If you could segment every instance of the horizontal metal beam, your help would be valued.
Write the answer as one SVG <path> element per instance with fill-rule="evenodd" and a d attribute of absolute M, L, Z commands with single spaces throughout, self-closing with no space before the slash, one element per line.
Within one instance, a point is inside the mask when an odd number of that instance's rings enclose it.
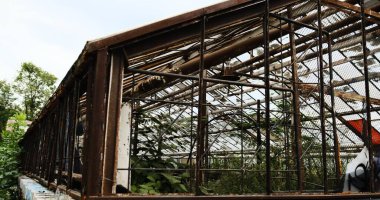
<path fill-rule="evenodd" d="M 361 12 L 361 8 L 352 4 L 343 1 L 333 0 L 323 0 L 321 1 L 327 4 L 332 5 L 339 8 L 346 9 L 353 11 L 357 13 L 359 13 Z M 365 9 L 365 14 L 378 20 L 380 20 L 380 14 L 377 12 L 373 11 L 369 9 Z"/>

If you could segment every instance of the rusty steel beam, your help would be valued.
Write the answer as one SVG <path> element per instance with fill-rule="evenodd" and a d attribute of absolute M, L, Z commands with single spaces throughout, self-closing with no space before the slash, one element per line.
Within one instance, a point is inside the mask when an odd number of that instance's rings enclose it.
<path fill-rule="evenodd" d="M 361 10 L 360 8 L 362 27 L 361 26 L 362 43 L 361 41 L 362 46 L 363 58 L 364 72 L 365 82 L 364 80 L 365 88 L 365 99 L 362 101 L 365 102 L 366 112 L 365 119 L 364 117 L 365 125 L 363 128 L 363 134 L 366 139 L 364 141 L 368 149 L 368 156 L 369 170 L 370 168 L 369 175 L 369 192 L 375 192 L 375 173 L 373 153 L 372 135 L 371 114 L 371 105 L 373 102 L 370 96 L 370 86 L 368 66 L 367 40 L 366 21 L 366 15 L 370 15 L 364 8 L 364 0 L 360 0 L 360 4 Z"/>
<path fill-rule="evenodd" d="M 340 81 L 333 81 L 332 85 L 333 87 L 337 87 L 345 85 L 347 85 L 363 81 L 365 81 L 365 75 L 356 77 L 348 79 L 347 79 Z M 380 78 L 380 72 L 370 72 L 372 73 L 368 73 L 368 79 Z"/>
<path fill-rule="evenodd" d="M 202 15 L 206 15 L 210 16 L 208 22 L 210 30 L 219 28 L 226 25 L 235 23 L 241 21 L 241 20 L 259 16 L 265 5 L 261 2 L 256 2 L 245 0 L 232 0 L 193 11 L 167 19 L 139 28 L 126 32 L 97 40 L 91 41 L 88 44 L 86 50 L 90 52 L 106 46 L 112 46 L 125 45 L 126 40 L 128 42 L 129 50 L 127 51 L 130 56 L 133 57 L 142 53 L 147 53 L 147 50 L 151 51 L 167 47 L 179 42 L 197 35 L 196 29 L 197 25 L 196 25 Z M 297 2 L 299 0 L 290 0 L 286 1 L 276 0 L 272 0 L 273 8 L 274 9 Z M 169 29 L 171 33 L 166 32 Z"/>
<path fill-rule="evenodd" d="M 207 109 L 206 102 L 207 104 L 206 94 L 207 82 L 203 79 L 207 77 L 207 72 L 205 71 L 204 60 L 205 45 L 206 27 L 206 23 L 207 17 L 203 16 L 201 21 L 200 32 L 200 53 L 199 72 L 200 72 L 199 76 L 199 80 L 198 111 L 197 122 L 196 151 L 196 163 L 195 170 L 196 168 L 195 181 L 195 192 L 197 196 L 202 194 L 201 190 L 201 186 L 203 181 L 204 172 L 200 169 L 204 168 L 204 164 L 205 164 L 204 160 L 205 144 L 205 134 L 207 134 Z"/>
<path fill-rule="evenodd" d="M 331 108 L 332 124 L 333 128 L 334 152 L 336 180 L 335 183 L 336 187 L 340 186 L 339 185 L 339 181 L 342 173 L 341 171 L 342 165 L 341 167 L 340 151 L 340 147 L 339 138 L 337 133 L 336 120 L 335 99 L 335 93 L 334 88 L 332 85 L 334 77 L 333 67 L 332 48 L 332 40 L 330 34 L 327 35 L 328 39 L 328 54 L 329 78 L 330 98 Z"/>
<path fill-rule="evenodd" d="M 271 157 L 270 153 L 271 149 L 270 142 L 271 133 L 270 114 L 270 85 L 269 76 L 270 68 L 269 70 L 270 65 L 269 58 L 270 53 L 269 50 L 270 35 L 269 33 L 270 29 L 269 24 L 270 9 L 270 5 L 269 0 L 264 1 L 266 5 L 265 10 L 263 17 L 263 35 L 264 43 L 263 41 L 264 47 L 264 64 L 265 70 L 264 74 L 265 80 L 264 78 L 265 88 L 265 156 L 266 176 L 265 174 L 266 180 L 266 195 L 270 195 L 272 191 L 271 178 L 272 180 L 271 167 Z"/>
<path fill-rule="evenodd" d="M 366 100 L 366 96 L 363 96 L 355 93 L 351 93 L 343 92 L 338 90 L 334 90 L 335 96 L 343 99 L 355 101 L 362 102 Z M 300 84 L 299 87 L 302 93 L 307 93 L 316 92 L 322 88 L 318 86 L 311 84 Z M 368 99 L 370 103 L 376 105 L 380 105 L 380 99 L 374 98 L 370 98 Z M 329 87 L 327 87 L 323 89 L 324 93 L 330 95 Z"/>
<path fill-rule="evenodd" d="M 124 68 L 124 62 L 123 53 L 119 51 L 111 53 L 111 64 L 109 68 L 109 83 L 107 99 L 107 107 L 105 123 L 104 159 L 103 164 L 104 168 L 102 184 L 102 194 L 111 194 L 115 192 L 116 186 L 116 179 L 118 156 L 118 138 L 120 119 L 120 112 L 122 100 L 122 84 Z"/>
<path fill-rule="evenodd" d="M 214 52 L 206 53 L 204 57 L 205 67 L 206 69 L 212 66 L 220 63 L 229 58 L 237 56 L 254 48 L 263 45 L 262 34 L 254 36 L 248 36 L 242 39 L 239 39 L 228 46 L 215 51 Z M 177 67 L 164 71 L 170 73 L 176 73 L 189 74 L 196 71 L 198 64 L 200 61 L 200 57 L 197 57 Z M 140 93 L 144 93 L 165 83 L 173 81 L 171 78 L 167 78 L 161 81 L 163 83 L 155 82 L 154 86 L 149 84 L 150 80 L 146 80 L 139 83 L 135 89 L 134 94 Z M 281 36 L 282 30 L 278 29 L 273 29 L 269 31 L 269 35 L 273 38 L 277 38 Z M 309 23 L 315 19 L 315 15 L 310 15 L 301 19 L 300 22 L 305 23 Z M 281 29 L 288 29 L 288 25 L 284 25 Z"/>
<path fill-rule="evenodd" d="M 343 1 L 333 0 L 322 0 L 322 2 L 332 6 L 344 9 L 348 9 L 349 10 L 357 13 L 361 13 L 361 8 L 352 4 Z M 369 9 L 365 9 L 363 10 L 365 14 L 365 15 L 369 16 L 377 20 L 380 20 L 380 14 L 377 12 Z"/>
<path fill-rule="evenodd" d="M 106 73 L 107 75 L 108 54 L 107 49 L 98 50 L 96 64 L 93 70 L 94 75 L 89 77 L 89 82 L 87 90 L 87 102 L 88 124 L 88 128 L 85 157 L 86 158 L 85 163 L 86 179 L 84 188 L 86 189 L 85 194 L 87 197 L 91 195 L 97 195 L 101 194 L 103 174 L 103 156 L 104 140 L 106 117 L 106 101 L 105 103 L 107 89 L 107 80 Z"/>
<path fill-rule="evenodd" d="M 299 86 L 298 63 L 296 47 L 296 42 L 294 32 L 294 24 L 289 21 L 289 26 L 290 30 L 289 37 L 290 51 L 292 71 L 292 90 L 293 88 L 292 99 L 293 107 L 292 128 L 294 132 L 295 155 L 296 157 L 297 179 L 297 186 L 299 191 L 302 192 L 304 188 L 304 166 L 302 156 L 302 139 L 301 126 L 300 105 Z M 288 11 L 288 18 L 291 19 L 293 18 L 292 13 L 292 9 L 293 8 L 289 7 L 287 13 Z"/>

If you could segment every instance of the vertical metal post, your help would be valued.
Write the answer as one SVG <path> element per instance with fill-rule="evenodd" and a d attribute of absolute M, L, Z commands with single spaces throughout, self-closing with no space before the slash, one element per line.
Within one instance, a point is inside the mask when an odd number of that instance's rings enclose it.
<path fill-rule="evenodd" d="M 62 171 L 63 171 L 62 167 L 64 163 L 64 143 L 65 137 L 64 139 L 66 128 L 65 130 L 66 123 L 66 119 L 68 99 L 66 95 L 63 95 L 62 105 L 63 105 L 61 109 L 60 110 L 59 128 L 58 147 L 58 170 L 57 185 L 60 185 L 62 181 Z"/>
<path fill-rule="evenodd" d="M 371 115 L 371 106 L 370 97 L 368 68 L 368 63 L 367 59 L 368 53 L 366 43 L 367 45 L 366 38 L 366 18 L 364 6 L 364 0 L 360 0 L 361 14 L 361 32 L 362 36 L 363 58 L 364 73 L 365 81 L 365 94 L 366 98 L 365 102 L 366 108 L 366 118 L 365 123 L 364 130 L 366 134 L 367 141 L 366 141 L 369 154 L 369 166 L 370 170 L 369 179 L 369 186 L 370 192 L 374 192 L 375 187 L 374 182 L 374 176 L 375 178 L 374 172 L 373 153 L 372 136 Z"/>
<path fill-rule="evenodd" d="M 243 132 L 243 96 L 243 88 L 241 85 L 240 90 L 240 126 L 240 144 L 241 142 L 240 151 L 240 166 L 241 172 L 240 189 L 240 194 L 244 193 L 243 192 L 244 182 L 244 148 L 243 141 L 244 143 Z"/>
<path fill-rule="evenodd" d="M 339 140 L 337 132 L 336 123 L 335 100 L 334 90 L 333 83 L 334 76 L 333 73 L 332 52 L 332 40 L 330 34 L 327 35 L 328 41 L 328 45 L 329 65 L 329 82 L 330 88 L 329 86 L 330 92 L 329 90 L 331 102 L 331 108 L 332 126 L 334 145 L 334 149 L 335 169 L 336 179 L 335 183 L 337 187 L 338 186 L 340 178 L 342 172 L 341 172 L 340 151 L 340 147 Z"/>
<path fill-rule="evenodd" d="M 318 52 L 319 60 L 318 58 L 319 64 L 319 80 L 320 88 L 319 86 L 320 108 L 320 120 L 322 139 L 322 157 L 323 175 L 323 179 L 324 193 L 328 192 L 327 172 L 327 168 L 326 147 L 326 141 L 325 120 L 325 110 L 324 105 L 325 107 L 324 90 L 324 83 L 323 62 L 323 41 L 322 24 L 321 19 L 322 21 L 321 4 L 321 0 L 318 0 L 317 6 L 318 12 L 318 17 L 317 15 L 318 21 Z"/>
<path fill-rule="evenodd" d="M 202 168 L 204 164 L 203 157 L 205 145 L 204 142 L 206 130 L 207 123 L 206 110 L 206 83 L 204 80 L 204 76 L 206 76 L 206 72 L 204 69 L 204 54 L 205 48 L 204 39 L 205 41 L 206 16 L 203 15 L 201 23 L 201 36 L 200 53 L 199 76 L 199 90 L 198 113 L 197 136 L 197 143 L 196 166 L 196 174 L 195 178 L 196 178 L 195 184 L 196 190 L 196 195 L 201 195 L 200 186 L 202 183 L 203 177 Z"/>
<path fill-rule="evenodd" d="M 256 110 L 257 114 L 256 116 L 257 126 L 256 124 L 257 132 L 257 150 L 259 150 L 260 149 L 262 144 L 261 133 L 261 122 L 260 124 L 261 118 L 261 104 L 260 100 L 257 100 L 257 112 Z"/>
<path fill-rule="evenodd" d="M 86 141 L 85 167 L 86 175 L 85 196 L 96 196 L 100 194 L 101 190 L 103 175 L 103 150 L 106 115 L 105 111 L 106 107 L 107 80 L 106 74 L 107 74 L 107 63 L 108 54 L 107 49 L 102 49 L 97 51 L 96 65 L 92 70 L 91 68 L 93 74 L 89 76 L 87 92 L 87 97 L 88 131 Z"/>
<path fill-rule="evenodd" d="M 290 22 L 289 25 L 290 30 L 289 35 L 289 39 L 291 55 L 292 71 L 292 80 L 293 96 L 292 100 L 293 108 L 293 116 L 292 125 L 294 133 L 295 151 L 296 160 L 297 182 L 297 187 L 300 193 L 302 192 L 304 187 L 304 174 L 302 154 L 302 136 L 301 129 L 300 108 L 300 104 L 299 85 L 297 55 L 295 42 L 294 31 L 294 24 Z M 289 7 L 287 13 L 288 11 L 288 18 L 293 19 L 292 11 L 292 7 Z"/>
<path fill-rule="evenodd" d="M 192 158 L 193 152 L 193 145 L 195 140 L 193 134 L 193 124 L 194 120 L 193 116 L 194 112 L 194 87 L 191 87 L 191 106 L 190 123 L 190 150 L 188 159 L 187 163 L 189 163 L 190 169 L 190 170 L 193 169 L 193 156 Z M 191 170 L 190 173 L 190 193 L 193 189 L 194 183 L 194 172 L 193 174 Z M 194 80 L 191 80 L 191 85 L 194 85 Z"/>
<path fill-rule="evenodd" d="M 55 128 L 52 131 L 53 136 L 52 139 L 52 145 L 50 149 L 51 153 L 51 155 L 49 158 L 50 161 L 48 171 L 48 175 L 47 179 L 48 183 L 52 182 L 54 179 L 54 177 L 56 162 L 57 147 L 58 141 L 58 130 L 57 128 L 59 123 L 58 118 L 59 120 L 59 113 L 60 99 L 57 99 L 57 105 L 54 111 L 53 118 L 54 116 L 53 124 L 51 125 Z"/>
<path fill-rule="evenodd" d="M 73 86 L 71 98 L 70 115 L 70 122 L 69 120 L 70 125 L 69 129 L 69 133 L 68 135 L 70 139 L 69 142 L 69 152 L 68 156 L 70 160 L 69 159 L 68 180 L 68 188 L 71 188 L 72 184 L 73 167 L 75 158 L 75 139 L 77 127 L 77 110 L 79 94 L 78 84 L 78 80 L 76 79 Z"/>
<path fill-rule="evenodd" d="M 269 61 L 269 53 L 270 55 L 269 48 L 269 11 L 270 13 L 269 4 L 269 0 L 265 0 L 265 8 L 263 29 L 264 41 L 264 54 L 265 80 L 264 79 L 265 85 L 265 113 L 266 143 L 265 141 L 266 149 L 266 193 L 269 195 L 271 192 L 271 171 L 270 142 L 270 134 L 271 130 L 270 119 L 270 92 L 269 71 L 270 64 Z"/>
<path fill-rule="evenodd" d="M 105 131 L 104 158 L 103 166 L 104 172 L 102 188 L 102 194 L 112 194 L 116 189 L 116 183 L 118 146 L 118 138 L 120 119 L 120 113 L 122 101 L 122 89 L 124 71 L 123 56 L 122 51 L 117 51 L 112 53 L 111 60 L 111 64 L 109 68 L 109 79 L 108 88 L 106 117 L 105 124 L 106 124 Z"/>

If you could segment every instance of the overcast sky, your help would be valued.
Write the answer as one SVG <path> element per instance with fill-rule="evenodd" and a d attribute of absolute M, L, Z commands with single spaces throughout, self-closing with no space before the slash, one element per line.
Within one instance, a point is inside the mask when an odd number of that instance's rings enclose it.
<path fill-rule="evenodd" d="M 138 0 L 34 0 L 0 0 L 0 79 L 4 79 L 12 82 L 21 66 L 21 62 L 31 62 L 58 77 L 58 83 L 63 78 L 80 53 L 84 46 L 86 41 L 101 37 L 118 32 L 131 29 L 173 16 L 199 8 L 221 2 L 220 0 Z"/>

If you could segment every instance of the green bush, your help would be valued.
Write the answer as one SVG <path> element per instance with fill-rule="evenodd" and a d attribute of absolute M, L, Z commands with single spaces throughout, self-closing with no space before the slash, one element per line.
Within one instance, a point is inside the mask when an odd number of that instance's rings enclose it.
<path fill-rule="evenodd" d="M 27 117 L 23 114 L 17 114 L 10 119 L 15 120 L 15 123 L 8 125 L 8 129 L 2 132 L 3 139 L 0 143 L 0 199 L 17 199 L 17 187 L 19 172 L 19 157 L 21 150 L 18 143 L 24 134 L 26 125 L 25 118 Z"/>

